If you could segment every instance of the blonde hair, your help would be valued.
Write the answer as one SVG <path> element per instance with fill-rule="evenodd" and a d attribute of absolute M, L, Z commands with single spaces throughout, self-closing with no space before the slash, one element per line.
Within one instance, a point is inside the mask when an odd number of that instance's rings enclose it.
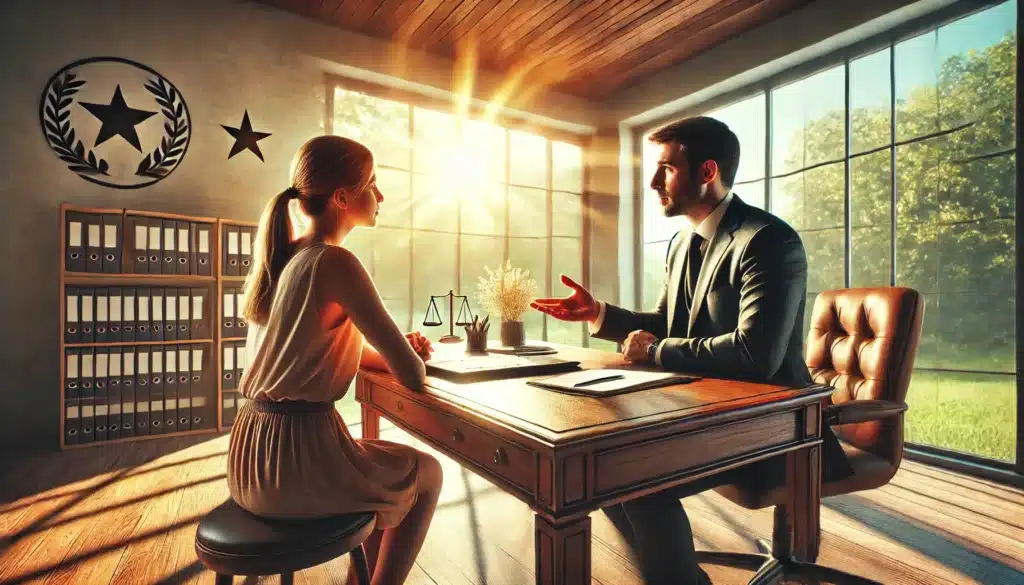
<path fill-rule="evenodd" d="M 340 188 L 355 189 L 367 184 L 372 171 L 373 155 L 367 147 L 353 139 L 332 135 L 322 135 L 310 139 L 301 146 L 294 156 L 291 167 L 291 185 L 270 200 L 261 215 L 254 244 L 253 263 L 245 283 L 245 295 L 242 315 L 249 322 L 265 325 L 269 314 L 275 288 L 281 274 L 292 255 L 292 227 L 288 212 L 289 202 L 297 198 L 303 212 L 310 217 L 317 217 L 325 211 L 335 191 Z"/>

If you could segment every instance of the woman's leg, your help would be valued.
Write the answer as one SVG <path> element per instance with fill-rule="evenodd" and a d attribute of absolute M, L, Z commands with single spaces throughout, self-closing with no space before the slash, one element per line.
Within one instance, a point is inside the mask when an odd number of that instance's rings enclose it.
<path fill-rule="evenodd" d="M 363 542 L 364 551 L 369 572 L 371 579 L 374 574 L 380 546 L 384 530 L 374 530 L 368 538 Z M 346 583 L 346 585 L 358 585 L 357 575 L 354 567 L 350 566 Z"/>
<path fill-rule="evenodd" d="M 376 567 L 372 574 L 372 585 L 402 585 L 410 572 L 425 539 L 442 488 L 442 470 L 439 462 L 431 455 L 420 452 L 419 457 L 418 484 L 419 490 L 416 503 L 398 526 L 384 530 L 376 563 Z"/>

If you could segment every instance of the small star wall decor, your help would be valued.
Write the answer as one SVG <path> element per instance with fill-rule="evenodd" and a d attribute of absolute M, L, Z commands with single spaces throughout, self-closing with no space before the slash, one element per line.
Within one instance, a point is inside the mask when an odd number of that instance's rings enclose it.
<path fill-rule="evenodd" d="M 235 140 L 228 157 L 229 159 L 244 150 L 251 150 L 261 161 L 265 160 L 257 143 L 264 138 L 271 136 L 271 133 L 261 132 L 257 132 L 253 130 L 247 110 L 245 111 L 240 127 L 236 128 L 230 127 L 226 125 L 221 125 Z"/>

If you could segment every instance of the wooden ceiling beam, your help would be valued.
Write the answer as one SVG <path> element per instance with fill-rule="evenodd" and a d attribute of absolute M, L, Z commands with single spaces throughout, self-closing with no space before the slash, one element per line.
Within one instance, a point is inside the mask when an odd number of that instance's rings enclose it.
<path fill-rule="evenodd" d="M 668 32 L 699 16 L 702 12 L 717 3 L 732 3 L 740 0 L 691 0 L 693 1 L 678 4 L 663 14 L 663 18 L 635 21 L 623 31 L 600 46 L 587 51 L 571 55 L 566 73 L 570 77 L 579 72 L 594 68 L 596 64 L 614 62 L 647 43 L 653 42 Z"/>
<path fill-rule="evenodd" d="M 609 8 L 604 19 L 597 20 L 596 26 L 580 36 L 567 36 L 550 47 L 538 48 L 539 51 L 543 51 L 543 58 L 555 65 L 568 55 L 577 52 L 581 45 L 595 46 L 608 39 L 614 38 L 618 31 L 627 26 L 635 19 L 658 13 L 666 9 L 672 4 L 674 0 L 648 0 L 641 2 L 634 0 L 624 2 L 620 2 Z M 502 66 L 510 68 L 519 65 L 532 59 L 533 52 L 528 53 L 518 51 Z M 600 19 L 599 13 L 594 16 Z"/>
<path fill-rule="evenodd" d="M 689 26 L 677 35 L 684 39 L 681 43 L 668 45 L 667 49 L 659 53 L 651 46 L 636 52 L 626 60 L 632 65 L 626 69 L 613 64 L 574 79 L 572 82 L 588 88 L 588 93 L 605 96 L 616 89 L 686 59 L 692 58 L 739 34 L 743 34 L 767 20 L 777 18 L 811 1 L 807 0 L 778 0 L 771 2 L 754 2 L 748 1 L 732 4 L 730 8 L 707 16 Z"/>
<path fill-rule="evenodd" d="M 506 47 L 511 44 L 517 44 L 537 30 L 550 28 L 554 23 L 567 17 L 573 9 L 578 9 L 588 2 L 588 0 L 550 0 L 541 7 L 523 11 L 529 17 L 517 24 L 511 23 L 505 27 L 494 37 L 488 40 L 485 52 L 489 61 L 493 61 L 501 47 Z"/>
<path fill-rule="evenodd" d="M 628 3 L 634 0 L 575 0 L 570 4 L 564 7 L 549 20 L 547 26 L 539 26 L 523 37 L 504 44 L 496 48 L 492 56 L 493 63 L 508 65 L 509 57 L 516 53 L 523 54 L 528 54 L 534 49 L 545 51 L 547 45 L 561 33 L 572 27 L 584 27 L 591 22 L 600 17 L 602 9 L 606 9 L 611 5 L 624 2 Z"/>
<path fill-rule="evenodd" d="M 415 32 L 436 18 L 441 18 L 435 22 L 439 23 L 445 18 L 460 4 L 446 0 L 424 0 L 405 21 L 401 22 L 395 32 L 395 37 L 406 44 L 411 44 L 411 40 Z"/>
<path fill-rule="evenodd" d="M 520 86 L 532 88 L 526 94 L 548 88 L 596 101 L 630 83 L 684 60 L 800 7 L 813 0 L 253 0 L 349 30 L 458 61 L 468 49 L 475 52 L 475 67 L 502 75 L 522 74 Z"/>
<path fill-rule="evenodd" d="M 434 16 L 412 35 L 411 45 L 424 50 L 438 52 L 438 44 L 440 40 L 448 35 L 453 28 L 478 9 L 481 3 L 495 2 L 497 0 L 462 0 L 448 15 L 437 21 L 433 28 L 429 28 L 430 20 L 435 20 Z"/>

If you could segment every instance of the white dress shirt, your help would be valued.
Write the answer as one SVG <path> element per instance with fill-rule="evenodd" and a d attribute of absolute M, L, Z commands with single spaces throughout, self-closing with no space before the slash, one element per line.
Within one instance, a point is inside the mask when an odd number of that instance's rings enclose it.
<path fill-rule="evenodd" d="M 709 246 L 716 234 L 721 221 L 734 196 L 731 190 L 727 195 L 716 207 L 709 216 L 704 219 L 695 229 L 694 231 L 708 242 Z M 588 327 L 591 335 L 599 331 L 603 323 L 605 315 L 605 303 L 599 300 L 599 314 L 597 318 L 594 322 L 588 323 Z M 659 344 L 656 352 L 655 363 L 660 366 L 661 364 L 661 350 L 664 344 L 664 339 Z"/>

